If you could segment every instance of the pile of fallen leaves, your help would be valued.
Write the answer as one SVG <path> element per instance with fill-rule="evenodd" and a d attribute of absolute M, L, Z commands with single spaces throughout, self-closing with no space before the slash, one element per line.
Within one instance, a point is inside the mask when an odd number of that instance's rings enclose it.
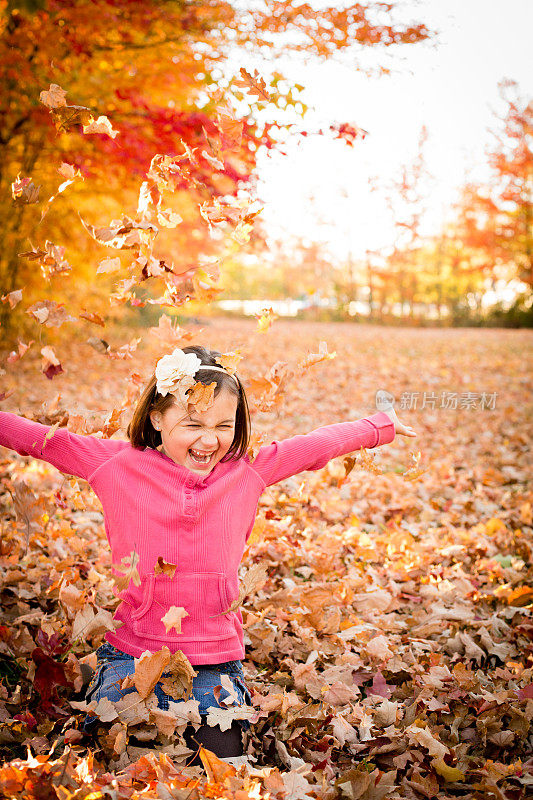
<path fill-rule="evenodd" d="M 246 653 L 244 669 L 253 704 L 246 763 L 230 765 L 201 749 L 202 767 L 187 766 L 192 754 L 178 737 L 186 718 L 194 719 L 193 708 L 176 719 L 150 706 L 150 685 L 137 687 L 136 703 L 103 704 L 95 734 L 83 734 L 82 662 L 91 664 L 117 604 L 100 503 L 84 482 L 65 477 L 46 464 L 3 450 L 0 461 L 2 620 L 0 631 L 0 793 L 26 798 L 201 798 L 386 798 L 525 798 L 533 785 L 533 639 L 532 498 L 528 483 L 527 380 L 521 371 L 522 331 L 454 331 L 395 331 L 362 326 L 276 323 L 266 336 L 254 333 L 251 323 L 211 321 L 197 340 L 219 350 L 246 349 L 239 372 L 250 384 L 255 430 L 268 441 L 374 413 L 375 390 L 419 393 L 418 408 L 396 409 L 400 418 L 419 432 L 416 441 L 398 437 L 390 446 L 358 455 L 351 464 L 337 458 L 320 471 L 294 476 L 265 491 L 242 567 L 242 577 L 261 564 L 268 578 L 243 601 Z M 130 360 L 89 362 L 78 344 L 62 356 L 69 373 L 37 384 L 38 365 L 29 360 L 18 365 L 19 388 L 1 407 L 60 424 L 63 406 L 101 430 L 109 410 L 153 364 L 154 351 L 145 343 L 136 352 L 135 373 Z M 498 393 L 494 409 L 424 407 L 421 397 L 444 392 Z M 301 361 L 307 350 L 316 354 L 321 340 L 338 356 L 315 368 Z M 230 725 L 232 705 L 214 724 Z M 127 420 L 116 414 L 122 438 Z"/>

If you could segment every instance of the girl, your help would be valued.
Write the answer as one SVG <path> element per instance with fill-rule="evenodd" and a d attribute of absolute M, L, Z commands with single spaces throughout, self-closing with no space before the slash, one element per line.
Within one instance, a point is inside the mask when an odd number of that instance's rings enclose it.
<path fill-rule="evenodd" d="M 196 750 L 199 742 L 223 758 L 242 755 L 241 728 L 248 729 L 249 721 L 239 720 L 227 732 L 204 723 L 208 707 L 219 705 L 213 692 L 226 674 L 230 679 L 240 704 L 252 702 L 244 681 L 241 660 L 245 657 L 241 611 L 227 611 L 239 594 L 238 567 L 255 520 L 258 500 L 266 487 L 304 470 L 319 470 L 332 458 L 363 448 L 373 448 L 393 441 L 396 433 L 415 437 L 415 430 L 399 422 L 392 407 L 361 420 L 328 425 L 260 448 L 253 462 L 247 454 L 251 424 L 245 392 L 239 377 L 216 361 L 220 353 L 193 345 L 161 358 L 137 405 L 127 431 L 129 442 L 74 434 L 61 427 L 48 439 L 49 427 L 0 411 L 0 443 L 24 455 L 42 458 L 64 472 L 86 479 L 101 501 L 114 565 L 122 579 L 119 605 L 114 615 L 116 626 L 97 650 L 97 666 L 87 691 L 87 702 L 105 697 L 115 701 L 134 688 L 120 689 L 122 680 L 136 669 L 134 661 L 146 650 L 156 652 L 166 645 L 172 653 L 181 649 L 198 673 L 193 680 L 193 696 L 199 703 L 202 725 L 185 733 L 187 744 Z M 170 698 L 158 683 L 154 689 L 160 708 L 167 709 Z M 202 386 L 216 383 L 211 401 L 200 405 Z M 87 717 L 83 728 L 90 730 L 97 717 Z M 170 612 L 173 625 L 162 619 Z M 221 700 L 231 693 L 222 688 Z M 164 562 L 173 566 L 163 570 Z"/>

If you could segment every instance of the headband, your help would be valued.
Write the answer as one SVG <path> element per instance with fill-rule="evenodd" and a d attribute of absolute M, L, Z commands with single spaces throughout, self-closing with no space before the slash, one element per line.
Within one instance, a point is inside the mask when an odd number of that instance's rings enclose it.
<path fill-rule="evenodd" d="M 157 363 L 155 369 L 157 392 L 163 396 L 167 394 L 173 394 L 181 388 L 185 390 L 185 383 L 190 388 L 195 384 L 193 379 L 199 370 L 210 370 L 222 372 L 229 376 L 239 385 L 236 376 L 220 366 L 203 365 L 201 361 L 195 353 L 186 353 L 177 347 L 171 354 L 163 356 Z"/>

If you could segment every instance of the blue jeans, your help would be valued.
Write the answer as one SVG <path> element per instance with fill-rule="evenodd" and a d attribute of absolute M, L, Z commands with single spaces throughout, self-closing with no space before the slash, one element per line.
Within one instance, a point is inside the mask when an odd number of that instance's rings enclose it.
<path fill-rule="evenodd" d="M 86 702 L 98 701 L 104 697 L 115 703 L 128 693 L 135 691 L 133 687 L 121 690 L 120 685 L 123 679 L 135 671 L 134 657 L 119 650 L 109 643 L 105 642 L 96 651 L 97 665 L 93 676 L 86 690 Z M 197 674 L 193 679 L 192 694 L 194 699 L 199 702 L 199 713 L 206 715 L 210 706 L 221 707 L 214 695 L 213 689 L 220 684 L 221 675 L 226 674 L 230 677 L 240 704 L 251 705 L 251 696 L 245 684 L 241 660 L 236 660 L 210 665 L 192 665 Z M 160 709 L 169 710 L 169 701 L 181 703 L 164 692 L 159 681 L 154 689 Z M 89 732 L 98 722 L 98 717 L 87 716 L 82 726 L 84 731 Z M 249 720 L 235 720 L 246 730 L 250 728 Z M 230 694 L 222 687 L 220 694 L 221 701 Z"/>

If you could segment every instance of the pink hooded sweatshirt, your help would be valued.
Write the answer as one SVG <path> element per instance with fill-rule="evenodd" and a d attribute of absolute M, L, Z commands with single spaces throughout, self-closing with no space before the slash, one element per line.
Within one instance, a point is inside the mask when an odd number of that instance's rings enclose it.
<path fill-rule="evenodd" d="M 154 652 L 166 645 L 172 653 L 180 649 L 195 666 L 245 658 L 241 611 L 226 611 L 239 594 L 238 567 L 254 523 L 259 498 L 266 487 L 305 470 L 319 470 L 331 459 L 363 448 L 370 449 L 391 442 L 395 436 L 394 424 L 383 411 L 357 421 L 333 424 L 262 447 L 252 463 L 247 455 L 236 461 L 219 462 L 207 476 L 198 475 L 153 448 L 135 449 L 126 441 L 73 434 L 65 428 L 57 429 L 49 440 L 44 439 L 50 428 L 11 413 L 0 412 L 0 444 L 27 456 L 44 460 L 63 472 L 87 480 L 101 502 L 114 565 L 132 557 L 140 578 L 140 585 L 134 574 L 120 594 L 121 602 L 114 615 L 116 630 L 106 633 L 106 640 L 122 651 L 138 657 L 146 650 Z M 172 606 L 183 608 L 189 614 L 181 619 L 181 634 L 174 626 L 167 632 L 162 619 Z M 155 569 L 159 558 L 178 567 L 172 577 Z"/>

